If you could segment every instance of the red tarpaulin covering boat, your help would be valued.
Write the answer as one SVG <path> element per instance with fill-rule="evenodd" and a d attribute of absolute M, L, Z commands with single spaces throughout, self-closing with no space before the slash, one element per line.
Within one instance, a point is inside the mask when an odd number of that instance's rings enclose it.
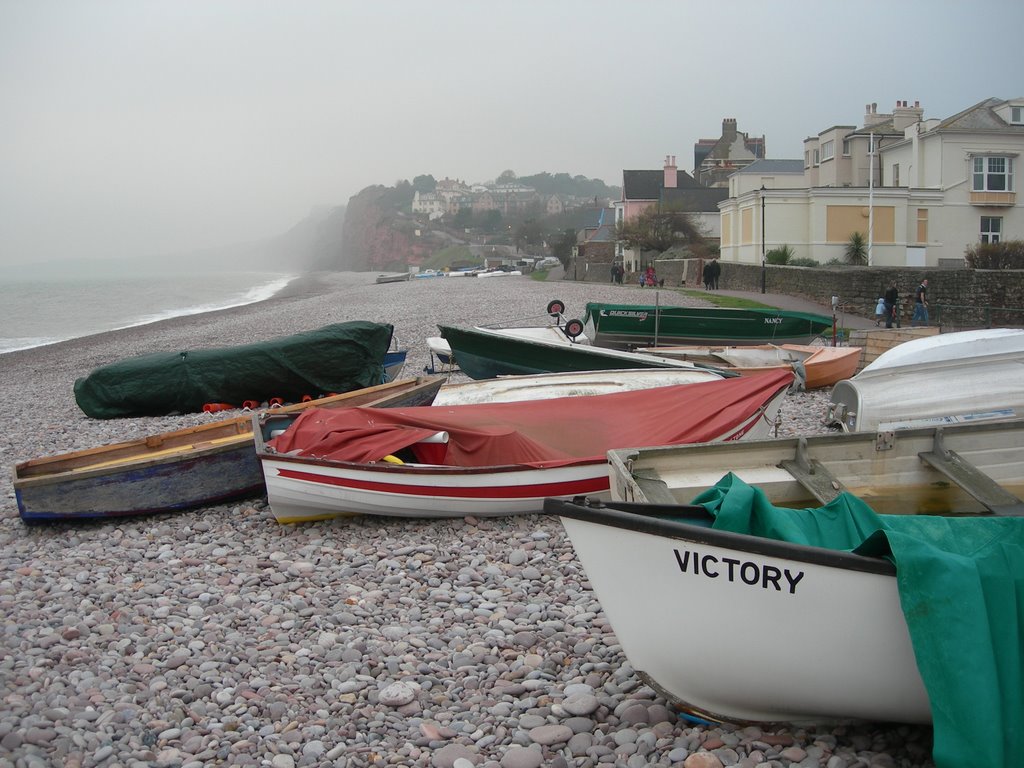
<path fill-rule="evenodd" d="M 767 436 L 793 373 L 775 370 L 762 375 L 604 395 L 512 403 L 389 409 L 357 408 L 335 413 L 315 409 L 293 419 L 266 416 L 257 427 L 257 451 L 262 461 L 271 505 L 279 521 L 294 521 L 357 513 L 409 516 L 448 516 L 509 514 L 540 511 L 545 497 L 608 491 L 606 455 L 611 448 L 703 442 Z"/>

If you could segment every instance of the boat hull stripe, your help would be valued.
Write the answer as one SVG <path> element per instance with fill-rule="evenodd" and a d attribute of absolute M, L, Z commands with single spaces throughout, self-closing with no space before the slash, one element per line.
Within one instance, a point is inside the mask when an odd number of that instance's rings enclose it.
<path fill-rule="evenodd" d="M 608 491 L 610 486 L 608 476 L 601 476 L 556 482 L 515 485 L 494 485 L 467 487 L 403 484 L 369 481 L 350 478 L 334 477 L 288 469 L 278 469 L 279 477 L 313 484 L 337 486 L 366 491 L 406 496 L 419 496 L 465 498 L 538 498 L 590 494 Z"/>

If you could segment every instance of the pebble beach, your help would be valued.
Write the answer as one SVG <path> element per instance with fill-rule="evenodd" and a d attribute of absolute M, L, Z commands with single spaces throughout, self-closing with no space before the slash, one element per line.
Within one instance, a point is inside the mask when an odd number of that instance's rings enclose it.
<path fill-rule="evenodd" d="M 409 349 L 403 377 L 419 376 L 431 361 L 424 339 L 438 335 L 437 325 L 542 324 L 548 301 L 563 300 L 569 317 L 580 317 L 587 301 L 650 302 L 654 295 L 635 286 L 534 281 L 527 277 L 432 279 L 377 285 L 371 273 L 319 273 L 298 279 L 272 300 L 0 355 L 4 429 L 0 431 L 0 461 L 4 468 L 0 501 L 0 768 L 130 768 L 423 766 L 433 768 L 566 768 L 668 766 L 687 768 L 911 768 L 931 766 L 931 728 L 874 723 L 824 727 L 715 725 L 685 720 L 634 673 L 557 518 L 542 516 L 439 520 L 350 518 L 293 526 L 276 524 L 264 497 L 171 515 L 91 523 L 25 526 L 19 517 L 10 475 L 17 461 L 151 435 L 237 414 L 199 414 L 101 421 L 85 417 L 75 402 L 72 383 L 98 366 L 145 353 L 243 344 L 354 319 L 393 324 L 400 345 Z M 821 434 L 827 391 L 787 395 L 780 435 Z M 771 633 L 771 626 L 749 626 L 743 617 L 693 615 L 693 631 Z M 700 305 L 703 300 L 660 290 L 662 304 Z"/>

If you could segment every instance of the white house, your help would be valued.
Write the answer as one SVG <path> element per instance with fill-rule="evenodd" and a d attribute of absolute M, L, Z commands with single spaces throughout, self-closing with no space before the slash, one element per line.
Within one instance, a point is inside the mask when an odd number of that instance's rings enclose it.
<path fill-rule="evenodd" d="M 447 209 L 447 201 L 440 195 L 435 192 L 428 192 L 422 193 L 416 190 L 411 208 L 413 213 L 426 214 L 431 221 L 442 216 L 443 216 Z"/>
<path fill-rule="evenodd" d="M 868 105 L 863 127 L 835 126 L 805 140 L 804 160 L 761 160 L 729 177 L 729 198 L 720 203 L 722 260 L 759 264 L 765 252 L 787 244 L 797 257 L 811 257 L 822 263 L 842 258 L 852 232 L 860 232 L 869 244 L 870 264 L 881 266 L 936 266 L 942 264 L 962 264 L 965 249 L 980 242 L 1024 238 L 1024 204 L 1017 200 L 1015 171 L 1024 148 L 1024 97 L 1007 101 L 991 97 L 945 120 L 925 119 L 919 103 L 898 102 L 892 114 L 880 115 L 874 105 Z"/>

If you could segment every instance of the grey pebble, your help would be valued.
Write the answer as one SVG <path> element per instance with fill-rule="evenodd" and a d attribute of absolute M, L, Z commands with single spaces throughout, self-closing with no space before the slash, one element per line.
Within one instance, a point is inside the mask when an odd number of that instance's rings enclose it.
<path fill-rule="evenodd" d="M 0 718 L 0 766 L 226 766 L 230 768 L 397 765 L 437 768 L 595 768 L 599 765 L 680 765 L 712 738 L 723 757 L 787 768 L 790 763 L 831 768 L 856 765 L 930 766 L 930 728 L 869 725 L 822 729 L 695 726 L 680 718 L 633 671 L 558 520 L 537 516 L 433 521 L 355 518 L 281 527 L 261 497 L 177 514 L 76 525 L 23 526 L 8 471 L 0 479 L 0 678 L 5 696 Z M 0 434 L 0 456 L 7 467 L 24 460 L 206 423 L 209 413 L 103 421 L 86 418 L 73 399 L 73 381 L 104 362 L 157 351 L 236 344 L 351 319 L 391 322 L 409 354 L 404 375 L 416 375 L 430 362 L 424 339 L 437 334 L 436 324 L 471 325 L 541 316 L 549 300 L 560 298 L 579 317 L 587 301 L 650 301 L 633 286 L 536 282 L 524 277 L 473 281 L 439 280 L 375 287 L 373 274 L 322 274 L 316 290 L 218 313 L 183 318 L 2 356 L 0 383 L 7 420 Z M 828 393 L 808 392 L 786 396 L 781 435 L 819 434 Z M 701 306 L 702 300 L 663 291 L 661 302 Z"/>

